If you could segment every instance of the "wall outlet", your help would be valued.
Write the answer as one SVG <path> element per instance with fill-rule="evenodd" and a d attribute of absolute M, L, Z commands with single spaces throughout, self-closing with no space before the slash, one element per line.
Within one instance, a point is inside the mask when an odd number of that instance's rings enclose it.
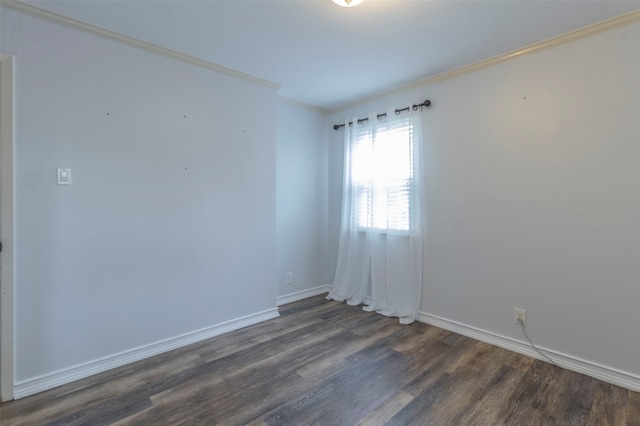
<path fill-rule="evenodd" d="M 286 272 L 286 284 L 292 284 L 293 282 L 292 272 L 288 272 L 287 274 Z"/>
<path fill-rule="evenodd" d="M 526 310 L 524 309 L 514 307 L 514 323 L 519 325 L 526 326 Z"/>

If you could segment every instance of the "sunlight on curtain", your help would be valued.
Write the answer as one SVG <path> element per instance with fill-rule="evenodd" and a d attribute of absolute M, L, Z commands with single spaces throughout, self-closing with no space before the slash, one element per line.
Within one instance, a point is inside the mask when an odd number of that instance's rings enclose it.
<path fill-rule="evenodd" d="M 338 263 L 334 281 L 328 298 L 356 305 L 367 303 L 364 309 L 385 315 L 399 317 L 401 323 L 409 324 L 415 320 L 421 299 L 422 279 L 422 184 L 422 162 L 420 114 L 411 110 L 398 116 L 392 111 L 388 111 L 386 117 L 377 120 L 376 114 L 371 114 L 368 120 L 360 123 L 354 118 L 352 126 L 346 125 L 344 142 L 345 156 L 342 209 Z"/>

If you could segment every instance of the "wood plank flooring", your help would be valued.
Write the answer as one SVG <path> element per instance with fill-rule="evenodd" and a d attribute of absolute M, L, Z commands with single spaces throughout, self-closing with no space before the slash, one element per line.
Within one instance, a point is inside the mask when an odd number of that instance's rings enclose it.
<path fill-rule="evenodd" d="M 0 405 L 1 425 L 311 425 L 631 425 L 640 425 L 640 394 L 518 354 L 418 322 L 405 327 L 394 320 L 318 296 L 280 307 L 281 317 L 28 397 Z"/>

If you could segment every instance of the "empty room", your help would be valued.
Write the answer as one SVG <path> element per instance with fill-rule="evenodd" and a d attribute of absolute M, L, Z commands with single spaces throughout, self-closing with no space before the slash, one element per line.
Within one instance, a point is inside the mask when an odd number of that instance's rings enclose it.
<path fill-rule="evenodd" d="M 640 425 L 640 0 L 0 0 L 0 423 L 4 425 L 496 425 Z"/>

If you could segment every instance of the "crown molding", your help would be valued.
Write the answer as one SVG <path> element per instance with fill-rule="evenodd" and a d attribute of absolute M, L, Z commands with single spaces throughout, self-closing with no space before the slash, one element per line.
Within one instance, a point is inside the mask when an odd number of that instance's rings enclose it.
<path fill-rule="evenodd" d="M 291 105 L 309 110 L 326 115 L 327 115 L 332 111 L 320 107 L 308 104 L 303 102 L 281 96 L 277 96 L 278 101 Z"/>
<path fill-rule="evenodd" d="M 15 10 L 37 18 L 42 19 L 118 42 L 153 53 L 201 67 L 216 72 L 261 85 L 276 89 L 281 88 L 280 84 L 256 77 L 204 60 L 131 37 L 87 23 L 16 0 L 0 0 L 0 6 Z"/>
<path fill-rule="evenodd" d="M 335 108 L 325 109 L 283 97 L 277 97 L 284 102 L 326 114 L 339 113 L 362 103 L 382 98 L 398 92 L 418 88 L 463 75 L 504 62 L 508 60 L 575 41 L 620 27 L 640 21 L 640 8 L 638 10 L 539 42 L 484 60 L 386 90 L 373 95 L 364 97 Z M 109 39 L 141 49 L 208 69 L 223 74 L 276 89 L 281 88 L 280 84 L 249 75 L 226 67 L 133 38 L 90 24 L 16 0 L 0 0 L 0 7 L 6 7 L 36 17 Z"/>
<path fill-rule="evenodd" d="M 490 58 L 422 79 L 362 98 L 330 110 L 331 113 L 338 113 L 349 109 L 361 103 L 368 102 L 388 96 L 392 94 L 425 86 L 453 78 L 485 68 L 525 55 L 548 49 L 572 42 L 614 29 L 632 24 L 640 21 L 640 9 L 585 27 L 536 43 Z"/>

